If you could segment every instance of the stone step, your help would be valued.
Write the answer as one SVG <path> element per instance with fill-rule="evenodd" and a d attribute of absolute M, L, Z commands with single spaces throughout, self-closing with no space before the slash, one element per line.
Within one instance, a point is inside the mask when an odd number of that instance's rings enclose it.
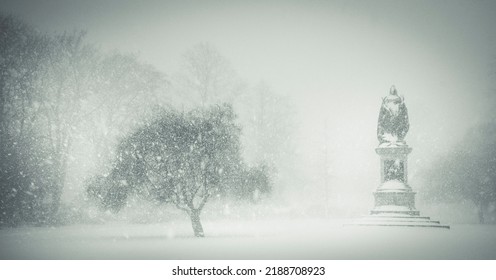
<path fill-rule="evenodd" d="M 404 215 L 414 216 L 418 216 L 420 215 L 420 211 L 416 210 L 371 210 L 371 215 L 391 214 Z"/>
<path fill-rule="evenodd" d="M 407 215 L 401 214 L 391 215 L 393 214 L 375 214 L 377 215 L 372 215 L 364 216 L 361 218 L 376 219 L 403 219 L 408 218 L 406 219 L 425 220 L 430 220 L 430 217 L 424 216 Z"/>
<path fill-rule="evenodd" d="M 447 229 L 451 228 L 447 225 L 443 225 L 438 221 L 430 220 L 430 217 L 408 216 L 379 216 L 373 215 L 371 216 L 367 216 L 360 219 L 355 220 L 345 225 L 350 226 L 388 226 L 392 227 L 396 226 L 399 227 L 424 227 L 445 228 Z"/>
<path fill-rule="evenodd" d="M 374 221 L 366 222 L 362 221 L 360 222 L 353 223 L 349 224 L 345 224 L 348 226 L 375 226 L 396 227 L 422 227 L 437 228 L 441 228 L 450 229 L 450 225 L 445 225 L 438 223 L 424 223 L 412 222 L 406 223 L 384 222 L 372 222 Z"/>
<path fill-rule="evenodd" d="M 424 219 L 426 218 L 405 217 L 365 217 L 367 218 L 362 218 L 366 220 L 380 221 L 384 220 L 391 221 L 406 221 L 425 222 L 433 222 L 430 218 Z"/>
<path fill-rule="evenodd" d="M 426 223 L 431 224 L 429 223 L 436 224 L 440 224 L 440 222 L 439 221 L 423 220 L 402 219 L 365 219 L 360 222 L 380 223 Z"/>

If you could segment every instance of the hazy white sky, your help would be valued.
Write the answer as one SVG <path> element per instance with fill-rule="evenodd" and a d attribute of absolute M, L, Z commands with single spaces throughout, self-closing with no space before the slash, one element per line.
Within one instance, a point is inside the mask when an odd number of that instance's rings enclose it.
<path fill-rule="evenodd" d="M 300 150 L 311 157 L 318 156 L 318 147 L 323 141 L 322 131 L 324 119 L 328 119 L 329 146 L 336 164 L 335 169 L 344 177 L 357 176 L 365 180 L 378 177 L 378 159 L 373 149 L 377 144 L 375 133 L 381 97 L 388 93 L 389 88 L 393 83 L 405 97 L 410 114 L 411 128 L 406 140 L 413 148 L 411 171 L 437 154 L 444 152 L 462 135 L 466 128 L 478 120 L 480 110 L 490 110 L 485 98 L 496 90 L 491 81 L 496 79 L 496 1 L 132 1 L 128 0 L 86 1 L 41 0 L 35 1 L 0 1 L 1 11 L 17 14 L 44 31 L 61 31 L 75 28 L 88 30 L 88 39 L 106 49 L 114 49 L 139 53 L 141 58 L 169 74 L 176 72 L 182 52 L 198 42 L 209 42 L 215 46 L 230 60 L 240 76 L 252 84 L 262 79 L 269 83 L 275 91 L 294 98 L 301 127 Z"/>

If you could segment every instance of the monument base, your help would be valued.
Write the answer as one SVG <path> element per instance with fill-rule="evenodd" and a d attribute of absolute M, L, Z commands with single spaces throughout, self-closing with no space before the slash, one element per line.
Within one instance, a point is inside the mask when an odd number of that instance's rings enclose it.
<path fill-rule="evenodd" d="M 375 207 L 370 211 L 370 215 L 355 220 L 345 225 L 366 226 L 378 226 L 401 227 L 421 227 L 442 228 L 449 229 L 451 226 L 442 224 L 438 221 L 431 220 L 429 217 L 424 216 L 420 216 L 420 211 L 415 209 L 415 202 L 414 198 L 416 193 L 412 191 L 409 186 L 400 182 L 387 182 L 377 189 L 374 193 L 375 203 Z"/>
<path fill-rule="evenodd" d="M 376 151 L 381 157 L 381 184 L 373 194 L 375 202 L 374 207 L 371 211 L 370 215 L 353 221 L 346 225 L 373 226 L 391 226 L 414 227 L 451 228 L 447 225 L 443 225 L 438 221 L 433 221 L 428 217 L 420 216 L 420 211 L 416 210 L 415 205 L 415 194 L 407 182 L 407 155 L 413 150 L 406 145 L 400 146 L 377 147 Z"/>

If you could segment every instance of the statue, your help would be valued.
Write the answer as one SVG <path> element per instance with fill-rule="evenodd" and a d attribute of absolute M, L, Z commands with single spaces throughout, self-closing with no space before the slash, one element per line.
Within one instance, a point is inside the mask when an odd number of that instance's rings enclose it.
<path fill-rule="evenodd" d="M 390 146 L 405 145 L 404 139 L 409 129 L 409 125 L 408 112 L 403 97 L 398 95 L 397 91 L 394 85 L 390 88 L 390 92 L 383 100 L 379 115 L 377 130 L 377 136 L 381 146 Z"/>

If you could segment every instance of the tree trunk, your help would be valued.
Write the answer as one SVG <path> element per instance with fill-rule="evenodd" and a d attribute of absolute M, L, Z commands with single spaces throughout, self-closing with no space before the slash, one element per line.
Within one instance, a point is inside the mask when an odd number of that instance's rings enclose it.
<path fill-rule="evenodd" d="M 200 211 L 198 210 L 191 210 L 190 213 L 190 217 L 192 224 L 193 229 L 194 231 L 195 237 L 204 237 L 204 234 L 202 225 L 200 219 Z"/>
<path fill-rule="evenodd" d="M 483 201 L 479 201 L 478 204 L 478 214 L 479 222 L 480 224 L 484 224 L 485 223 L 484 216 L 484 205 Z"/>

